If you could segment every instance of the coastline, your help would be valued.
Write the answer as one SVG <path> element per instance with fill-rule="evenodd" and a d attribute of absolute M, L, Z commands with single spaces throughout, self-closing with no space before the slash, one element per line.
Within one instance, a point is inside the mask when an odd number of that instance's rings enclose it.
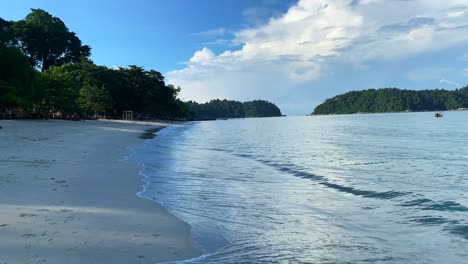
<path fill-rule="evenodd" d="M 432 110 L 418 111 L 411 111 L 383 112 L 366 112 L 346 113 L 339 113 L 319 114 L 309 114 L 305 116 L 336 116 L 357 115 L 370 115 L 377 114 L 375 115 L 382 114 L 403 114 L 420 113 L 424 113 L 445 112 L 468 112 L 468 110 L 450 109 L 446 110 L 436 110 L 430 111 Z"/>
<path fill-rule="evenodd" d="M 0 263 L 136 263 L 154 263 L 190 259 L 202 254 L 191 245 L 191 226 L 172 215 L 157 203 L 137 196 L 143 184 L 139 174 L 140 166 L 127 161 L 123 157 L 130 155 L 128 147 L 141 145 L 148 135 L 171 124 L 163 122 L 143 122 L 133 121 L 115 122 L 110 120 L 77 122 L 53 120 L 19 121 L 0 120 L 0 139 L 0 172 Z"/>

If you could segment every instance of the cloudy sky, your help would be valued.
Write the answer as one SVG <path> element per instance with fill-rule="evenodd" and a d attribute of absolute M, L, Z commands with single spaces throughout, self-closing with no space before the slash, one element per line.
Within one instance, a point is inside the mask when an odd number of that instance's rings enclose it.
<path fill-rule="evenodd" d="M 265 99 L 275 102 L 287 114 L 306 114 L 326 98 L 351 90 L 385 87 L 397 87 L 411 89 L 441 88 L 454 89 L 468 84 L 468 0 L 302 0 L 296 1 L 274 0 L 232 0 L 110 1 L 79 1 L 80 3 L 59 3 L 52 1 L 33 1 L 4 2 L 0 3 L 0 17 L 16 20 L 26 15 L 29 7 L 40 7 L 59 17 L 88 44 L 93 48 L 93 59 L 96 63 L 110 66 L 134 64 L 156 69 L 165 74 L 167 81 L 182 88 L 181 98 L 187 100 L 205 101 L 215 98 L 224 98 L 240 100 Z"/>

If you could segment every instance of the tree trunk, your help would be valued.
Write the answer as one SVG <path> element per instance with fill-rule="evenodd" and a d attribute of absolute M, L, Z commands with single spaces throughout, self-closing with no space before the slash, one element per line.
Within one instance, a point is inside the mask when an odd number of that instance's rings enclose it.
<path fill-rule="evenodd" d="M 50 68 L 52 65 L 51 66 L 51 62 L 48 58 L 48 53 L 47 53 L 43 55 L 42 62 L 42 66 L 41 71 L 43 72 Z"/>

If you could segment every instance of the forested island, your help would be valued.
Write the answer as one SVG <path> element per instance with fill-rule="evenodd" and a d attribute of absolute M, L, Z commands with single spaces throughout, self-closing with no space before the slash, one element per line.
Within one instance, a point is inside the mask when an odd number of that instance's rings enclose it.
<path fill-rule="evenodd" d="M 468 86 L 460 89 L 452 90 L 434 89 L 436 90 L 407 90 L 394 88 L 371 89 L 360 91 L 353 91 L 342 94 L 329 99 L 316 107 L 312 114 L 318 115 L 337 114 L 370 113 L 396 112 L 413 111 L 430 111 L 453 110 L 468 107 Z"/>
<path fill-rule="evenodd" d="M 241 102 L 229 100 L 221 100 L 217 99 L 206 103 L 201 104 L 191 101 L 187 102 L 186 104 L 189 110 L 199 119 L 207 120 L 211 119 L 228 118 L 236 118 L 259 117 L 274 117 L 282 115 L 280 109 L 274 104 L 270 102 L 262 100 L 257 100 L 246 102 Z"/>
<path fill-rule="evenodd" d="M 281 115 L 279 109 L 271 103 L 264 101 L 241 102 L 215 100 L 205 104 L 198 104 L 194 102 L 182 102 L 178 97 L 181 88 L 166 83 L 162 74 L 154 69 L 148 70 L 136 65 L 125 67 L 111 68 L 94 64 L 89 58 L 91 54 L 91 47 L 83 44 L 76 34 L 68 29 L 62 20 L 40 9 L 32 9 L 31 13 L 20 21 L 6 21 L 0 17 L 0 118 L 70 118 L 74 119 L 103 117 L 118 118 L 122 116 L 122 112 L 130 110 L 134 112 L 137 119 L 204 119 L 236 117 L 257 117 Z"/>

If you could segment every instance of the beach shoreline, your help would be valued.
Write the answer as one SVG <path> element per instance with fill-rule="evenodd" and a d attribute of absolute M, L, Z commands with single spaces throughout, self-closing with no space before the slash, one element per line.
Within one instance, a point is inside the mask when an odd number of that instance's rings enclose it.
<path fill-rule="evenodd" d="M 140 145 L 156 131 L 172 124 L 164 122 L 113 121 L 109 120 L 76 122 L 55 120 L 0 120 L 0 139 L 0 221 L 0 263 L 16 264 L 23 263 L 154 263 L 188 259 L 200 256 L 201 252 L 192 246 L 191 226 L 171 214 L 157 203 L 137 196 L 143 184 L 140 174 L 141 166 L 128 161 L 123 158 L 130 155 L 130 147 Z"/>

